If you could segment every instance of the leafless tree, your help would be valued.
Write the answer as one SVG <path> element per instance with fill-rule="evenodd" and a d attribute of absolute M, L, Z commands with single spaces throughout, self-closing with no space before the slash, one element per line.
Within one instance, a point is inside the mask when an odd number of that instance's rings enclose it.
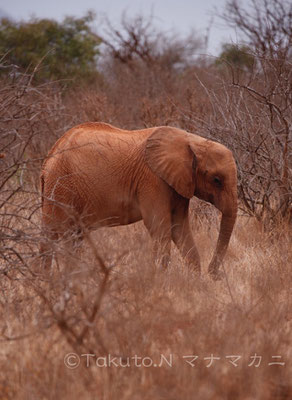
<path fill-rule="evenodd" d="M 139 15 L 131 19 L 123 14 L 121 25 L 117 30 L 110 21 L 106 19 L 106 27 L 102 36 L 102 41 L 105 44 L 110 55 L 113 59 L 117 60 L 131 68 L 134 68 L 135 64 L 141 62 L 150 68 L 159 65 L 167 69 L 176 68 L 187 65 L 198 57 L 198 51 L 202 48 L 203 42 L 193 31 L 187 37 L 182 38 L 175 34 L 165 34 L 156 30 L 152 15 L 148 18 L 144 16 Z"/>
<path fill-rule="evenodd" d="M 292 110 L 292 57 L 291 53 L 292 33 L 292 3 L 278 0 L 253 0 L 247 5 L 242 5 L 236 0 L 227 1 L 226 9 L 221 16 L 224 21 L 242 34 L 243 43 L 248 46 L 255 61 L 254 67 L 250 72 L 240 73 L 230 65 L 226 65 L 230 72 L 227 79 L 221 76 L 221 87 L 217 90 L 207 90 L 214 108 L 214 113 L 209 128 L 212 135 L 219 137 L 229 145 L 236 153 L 239 166 L 239 192 L 246 211 L 260 219 L 274 220 L 278 217 L 290 217 L 292 196 L 292 146 L 291 142 Z"/>

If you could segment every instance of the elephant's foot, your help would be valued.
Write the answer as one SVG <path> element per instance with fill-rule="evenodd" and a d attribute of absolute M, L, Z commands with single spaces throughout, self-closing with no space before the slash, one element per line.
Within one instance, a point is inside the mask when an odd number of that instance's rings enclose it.
<path fill-rule="evenodd" d="M 159 269 L 165 270 L 169 267 L 170 263 L 170 256 L 169 254 L 165 254 L 159 257 L 154 257 L 156 267 Z"/>
<path fill-rule="evenodd" d="M 218 270 L 211 270 L 213 271 L 209 271 L 209 273 L 211 277 L 214 281 L 219 281 L 224 279 L 225 275 L 222 271 Z"/>
<path fill-rule="evenodd" d="M 196 282 L 201 282 L 202 280 L 202 276 L 201 271 L 200 269 L 196 269 L 194 270 L 193 271 L 193 276 Z"/>
<path fill-rule="evenodd" d="M 201 278 L 201 266 L 197 264 L 193 265 L 195 264 L 191 264 L 189 267 L 189 268 L 194 274 L 196 278 Z"/>

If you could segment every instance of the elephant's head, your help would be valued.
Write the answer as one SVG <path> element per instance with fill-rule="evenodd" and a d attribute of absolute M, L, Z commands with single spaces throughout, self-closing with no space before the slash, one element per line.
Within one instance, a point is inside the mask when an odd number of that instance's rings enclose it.
<path fill-rule="evenodd" d="M 149 165 L 153 171 L 172 187 L 178 193 L 182 196 L 189 199 L 194 196 L 209 202 L 222 212 L 222 216 L 219 235 L 214 255 L 209 266 L 209 272 L 216 275 L 227 249 L 236 218 L 237 212 L 237 174 L 235 161 L 230 150 L 220 144 L 186 132 L 175 128 L 162 127 L 155 130 L 148 140 L 146 150 L 146 158 Z"/>

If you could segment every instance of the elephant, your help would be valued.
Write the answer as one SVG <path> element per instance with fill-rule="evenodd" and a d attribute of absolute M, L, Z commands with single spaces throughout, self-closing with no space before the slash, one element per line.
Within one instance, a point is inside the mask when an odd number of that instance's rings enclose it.
<path fill-rule="evenodd" d="M 104 226 L 128 225 L 142 219 L 153 240 L 153 247 L 156 260 L 160 259 L 160 265 L 167 266 L 170 260 L 171 239 L 175 244 L 187 263 L 199 274 L 201 269 L 200 257 L 191 232 L 189 218 L 189 202 L 193 196 L 206 201 L 215 206 L 222 214 L 218 239 L 208 270 L 214 280 L 222 278 L 219 268 L 225 255 L 237 216 L 237 173 L 236 164 L 231 151 L 221 144 L 174 127 L 162 126 L 130 131 L 117 128 L 109 124 L 100 122 L 87 122 L 74 127 L 65 133 L 53 146 L 43 163 L 41 174 L 42 208 L 42 226 L 45 233 L 53 240 L 64 237 L 67 232 L 79 232 L 80 236 L 85 229 L 91 230 Z M 45 251 L 45 244 L 41 250 Z"/>

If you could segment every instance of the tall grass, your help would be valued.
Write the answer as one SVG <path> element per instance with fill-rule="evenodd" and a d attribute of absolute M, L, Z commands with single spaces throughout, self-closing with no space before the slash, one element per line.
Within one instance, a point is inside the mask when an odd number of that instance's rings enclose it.
<path fill-rule="evenodd" d="M 141 223 L 128 227 L 102 229 L 92 236 L 96 249 L 110 270 L 109 279 L 94 319 L 89 324 L 89 316 L 101 289 L 102 275 L 89 243 L 85 244 L 79 259 L 74 261 L 66 255 L 44 282 L 42 274 L 33 278 L 18 274 L 10 278 L 3 276 L 1 280 L 1 294 L 2 330 L 0 383 L 2 398 L 37 399 L 41 398 L 132 399 L 190 399 L 197 398 L 248 399 L 288 399 L 291 395 L 291 274 L 289 263 L 292 257 L 288 231 L 283 229 L 277 237 L 262 231 L 257 221 L 239 217 L 228 255 L 224 265 L 226 279 L 219 283 L 211 281 L 204 270 L 201 280 L 197 280 L 191 271 L 187 271 L 175 248 L 172 249 L 172 262 L 167 271 L 155 270 L 150 254 L 151 242 L 145 229 Z M 194 222 L 193 227 L 204 265 L 207 266 L 217 232 L 217 224 L 201 214 L 201 219 Z M 81 343 L 77 337 L 87 326 L 88 330 Z M 66 355 L 73 352 L 77 355 L 68 359 Z M 212 355 L 221 358 L 215 360 L 210 365 Z M 285 365 L 268 365 L 273 362 L 279 362 Z M 161 367 L 148 366 L 153 362 Z M 116 359 L 109 365 L 109 357 Z"/>

